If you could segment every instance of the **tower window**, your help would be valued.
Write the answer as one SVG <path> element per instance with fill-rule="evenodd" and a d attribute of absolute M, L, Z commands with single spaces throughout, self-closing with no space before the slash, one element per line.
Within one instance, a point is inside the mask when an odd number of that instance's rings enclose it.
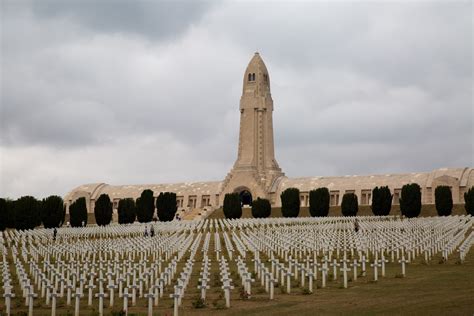
<path fill-rule="evenodd" d="M 252 75 L 250 72 L 248 75 L 248 81 L 252 81 Z"/>
<path fill-rule="evenodd" d="M 255 73 L 252 73 L 252 81 L 255 81 Z"/>

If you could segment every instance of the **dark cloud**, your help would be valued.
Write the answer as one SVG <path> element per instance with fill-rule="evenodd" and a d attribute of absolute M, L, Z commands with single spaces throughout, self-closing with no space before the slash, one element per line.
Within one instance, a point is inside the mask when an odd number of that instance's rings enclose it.
<path fill-rule="evenodd" d="M 94 31 L 112 33 L 132 33 L 156 39 L 174 38 L 196 22 L 214 5 L 216 1 L 179 1 L 119 0 L 115 1 L 109 0 L 99 0 L 95 1 L 87 0 L 42 0 L 33 2 L 33 11 L 36 16 L 47 19 L 70 19 Z"/>

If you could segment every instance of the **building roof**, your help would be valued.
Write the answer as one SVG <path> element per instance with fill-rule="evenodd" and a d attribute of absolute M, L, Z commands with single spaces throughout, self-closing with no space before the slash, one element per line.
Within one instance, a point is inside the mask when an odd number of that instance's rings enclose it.
<path fill-rule="evenodd" d="M 441 168 L 431 172 L 419 173 L 368 175 L 362 176 L 358 175 L 354 175 L 331 177 L 319 176 L 321 177 L 313 177 L 291 178 L 284 177 L 280 179 L 275 190 L 278 195 L 287 188 L 292 187 L 298 188 L 302 192 L 308 191 L 320 187 L 326 187 L 330 190 L 357 190 L 372 189 L 376 186 L 388 186 L 391 188 L 401 188 L 404 184 L 411 183 L 417 183 L 423 187 L 431 187 L 434 179 L 447 176 L 455 179 L 460 182 L 460 186 L 474 187 L 474 169 L 470 168 Z M 151 189 L 156 197 L 161 192 L 175 192 L 178 196 L 195 195 L 212 195 L 219 194 L 222 188 L 222 181 L 212 181 L 210 182 L 191 182 L 168 184 L 126 185 L 110 185 L 103 183 L 95 183 L 82 185 L 69 192 L 65 197 L 65 201 L 74 200 L 79 196 L 86 194 L 92 199 L 97 199 L 100 194 L 108 194 L 111 199 L 134 198 L 138 198 L 144 189 Z"/>
<path fill-rule="evenodd" d="M 66 201 L 72 200 L 76 196 L 81 195 L 81 193 L 85 193 L 90 194 L 90 199 L 96 199 L 102 194 L 108 194 L 111 199 L 134 198 L 134 199 L 138 198 L 145 189 L 151 189 L 156 197 L 161 192 L 175 192 L 178 196 L 183 195 L 209 195 L 216 194 L 220 191 L 221 181 L 212 181 L 210 182 L 192 182 L 168 184 L 157 184 L 135 185 L 110 185 L 102 183 L 87 184 L 77 187 L 65 196 Z"/>
<path fill-rule="evenodd" d="M 417 183 L 423 187 L 431 187 L 434 179 L 444 176 L 448 176 L 459 180 L 461 186 L 474 185 L 474 173 L 472 168 L 441 168 L 431 172 L 423 173 L 390 174 L 358 176 L 360 175 L 352 175 L 333 177 L 314 177 L 292 178 L 282 178 L 277 191 L 281 192 L 288 188 L 293 187 L 297 188 L 301 191 L 308 191 L 320 187 L 326 187 L 330 190 L 344 190 L 367 189 L 372 189 L 377 186 L 388 186 L 392 188 L 400 188 L 404 185 L 410 183 Z"/>

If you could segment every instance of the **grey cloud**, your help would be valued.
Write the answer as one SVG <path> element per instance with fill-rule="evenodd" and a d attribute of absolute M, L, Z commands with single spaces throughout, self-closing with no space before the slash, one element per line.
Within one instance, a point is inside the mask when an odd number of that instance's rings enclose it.
<path fill-rule="evenodd" d="M 98 32 L 117 33 L 131 33 L 155 39 L 164 39 L 175 38 L 176 34 L 184 32 L 188 27 L 197 22 L 211 7 L 215 5 L 215 1 L 157 1 L 139 0 L 135 1 L 125 0 L 113 1 L 109 0 L 87 1 L 75 0 L 45 0 L 41 1 L 33 1 L 33 13 L 41 18 L 71 19 L 87 28 Z"/>
<path fill-rule="evenodd" d="M 446 80 L 453 76 L 472 77 L 472 2 L 428 2 L 380 2 L 328 3 L 314 2 L 290 3 L 280 2 L 265 10 L 265 15 L 251 14 L 268 8 L 265 3 L 235 3 L 227 8 L 222 15 L 214 16 L 210 23 L 223 26 L 217 30 L 225 34 L 232 31 L 234 40 L 238 41 L 240 46 L 261 49 L 268 60 L 278 60 L 279 65 L 304 72 L 313 71 L 320 67 L 333 69 L 351 70 L 398 85 L 425 84 L 441 89 L 445 86 L 432 78 L 440 76 Z M 245 23 L 239 22 L 242 16 L 246 16 Z"/>
<path fill-rule="evenodd" d="M 163 10 L 170 3 L 140 2 L 119 2 L 114 12 L 106 14 L 111 2 L 87 2 L 83 8 L 78 2 L 34 2 L 11 2 L 2 15 L 1 103 L 0 152 L 2 156 L 0 195 L 63 193 L 79 184 L 98 181 L 119 184 L 222 179 L 233 164 L 237 153 L 239 117 L 238 107 L 244 68 L 255 50 L 260 51 L 268 67 L 272 81 L 276 158 L 288 176 L 336 175 L 428 171 L 441 167 L 473 166 L 472 39 L 471 2 L 325 3 L 296 2 L 246 3 L 225 2 L 221 4 L 177 2 L 175 9 Z"/>

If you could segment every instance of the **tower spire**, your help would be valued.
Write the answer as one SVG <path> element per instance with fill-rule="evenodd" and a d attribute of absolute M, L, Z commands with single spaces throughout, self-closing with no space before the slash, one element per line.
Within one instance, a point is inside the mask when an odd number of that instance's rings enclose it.
<path fill-rule="evenodd" d="M 242 94 L 240 102 L 240 124 L 239 143 L 237 159 L 232 169 L 225 180 L 223 186 L 223 191 L 231 192 L 239 191 L 239 188 L 246 188 L 251 191 L 254 198 L 258 197 L 267 197 L 276 179 L 284 175 L 278 165 L 274 155 L 273 122 L 272 118 L 273 104 L 270 87 L 270 79 L 267 68 L 259 53 L 257 51 L 250 61 L 244 73 Z"/>

